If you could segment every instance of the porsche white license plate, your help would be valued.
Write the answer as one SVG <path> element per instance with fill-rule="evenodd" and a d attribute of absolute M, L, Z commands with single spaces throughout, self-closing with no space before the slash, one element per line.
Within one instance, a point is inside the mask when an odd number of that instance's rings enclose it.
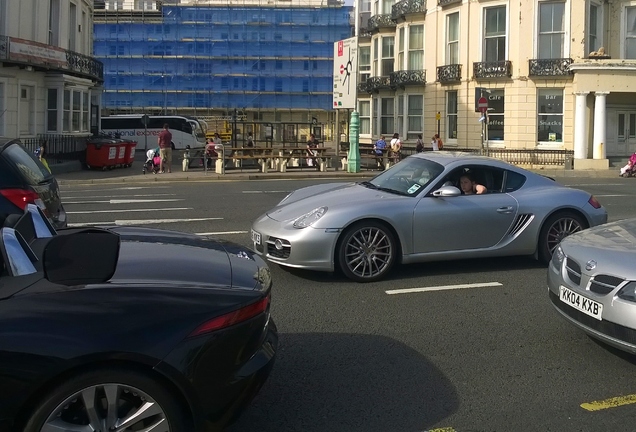
<path fill-rule="evenodd" d="M 259 245 L 261 244 L 261 234 L 253 230 L 251 230 L 251 237 L 254 244 Z"/>
<path fill-rule="evenodd" d="M 603 305 L 595 301 L 585 297 L 563 286 L 560 286 L 560 300 L 570 306 L 598 320 L 602 320 L 602 311 Z"/>

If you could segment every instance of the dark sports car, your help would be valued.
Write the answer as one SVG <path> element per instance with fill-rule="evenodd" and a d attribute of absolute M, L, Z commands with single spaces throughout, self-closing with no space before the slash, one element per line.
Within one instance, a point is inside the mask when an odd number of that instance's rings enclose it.
<path fill-rule="evenodd" d="M 273 365 L 277 347 L 277 330 L 270 316 L 270 272 L 264 261 L 243 247 L 177 232 L 138 228 L 114 228 L 67 229 L 57 232 L 35 205 L 28 205 L 23 216 L 11 215 L 3 222 L 0 238 L 0 431 L 150 431 L 177 432 L 200 431 L 209 426 L 219 428 L 231 422 L 260 389 Z"/>

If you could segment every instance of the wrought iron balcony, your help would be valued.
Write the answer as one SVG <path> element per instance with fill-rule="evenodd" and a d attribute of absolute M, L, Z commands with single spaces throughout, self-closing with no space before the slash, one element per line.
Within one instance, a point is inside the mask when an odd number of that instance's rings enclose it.
<path fill-rule="evenodd" d="M 426 13 L 426 0 L 402 0 L 392 6 L 392 11 L 391 15 L 394 20 L 405 16 L 409 14 L 420 13 Z"/>
<path fill-rule="evenodd" d="M 369 18 L 367 28 L 370 31 L 375 31 L 381 28 L 395 28 L 396 24 L 393 20 L 391 14 L 381 14 L 379 15 L 375 15 Z"/>
<path fill-rule="evenodd" d="M 461 82 L 461 72 L 462 64 L 451 64 L 437 67 L 437 82 L 444 83 Z"/>
<path fill-rule="evenodd" d="M 403 88 L 408 85 L 426 85 L 426 70 L 406 70 L 404 71 L 398 71 L 390 73 L 390 84 L 392 88 L 401 87 Z"/>
<path fill-rule="evenodd" d="M 547 76 L 551 77 L 558 76 L 567 76 L 573 73 L 569 68 L 573 61 L 571 58 L 563 58 L 559 59 L 533 59 L 529 60 L 529 76 Z"/>
<path fill-rule="evenodd" d="M 437 3 L 438 6 L 445 6 L 457 3 L 460 4 L 462 3 L 462 0 L 438 0 Z"/>
<path fill-rule="evenodd" d="M 0 36 L 0 61 L 11 64 L 12 63 L 29 66 L 37 69 L 58 71 L 73 74 L 101 82 L 103 81 L 103 63 L 91 57 L 72 51 L 67 50 L 54 46 L 43 45 L 32 41 L 5 36 Z"/>
<path fill-rule="evenodd" d="M 512 73 L 511 70 L 512 68 L 511 61 L 498 61 L 494 62 L 474 62 L 473 67 L 474 77 L 478 79 L 498 78 L 507 77 L 511 77 Z"/>
<path fill-rule="evenodd" d="M 358 85 L 358 90 L 362 92 L 370 93 L 377 92 L 383 89 L 392 89 L 390 76 L 378 76 L 376 77 L 369 77 L 365 82 Z"/>

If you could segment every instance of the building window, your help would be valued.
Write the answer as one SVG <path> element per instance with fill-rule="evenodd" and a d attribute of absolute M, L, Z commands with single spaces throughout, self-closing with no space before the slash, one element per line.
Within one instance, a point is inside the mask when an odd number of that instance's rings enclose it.
<path fill-rule="evenodd" d="M 625 36 L 625 59 L 636 59 L 636 6 L 625 7 L 626 20 L 625 27 L 626 31 Z"/>
<path fill-rule="evenodd" d="M 90 121 L 89 112 L 89 93 L 87 92 L 82 92 L 82 131 L 89 131 L 90 127 L 89 126 Z"/>
<path fill-rule="evenodd" d="M 282 70 L 283 68 L 283 64 L 282 60 L 276 60 L 275 67 L 276 70 Z"/>
<path fill-rule="evenodd" d="M 488 99 L 489 114 L 488 125 L 488 141 L 504 141 L 504 89 L 501 90 L 489 90 Z"/>
<path fill-rule="evenodd" d="M 390 75 L 394 70 L 394 37 L 382 37 L 382 68 L 381 75 L 386 76 Z"/>
<path fill-rule="evenodd" d="M 379 76 L 378 62 L 379 56 L 379 52 L 378 47 L 379 41 L 378 43 L 379 38 L 377 38 L 373 40 L 373 76 Z"/>
<path fill-rule="evenodd" d="M 386 0 L 382 1 L 382 14 L 389 14 L 389 16 L 392 12 L 392 7 L 395 3 L 395 1 L 393 0 Z"/>
<path fill-rule="evenodd" d="M 156 4 L 156 0 L 136 0 L 135 3 L 135 9 L 140 10 L 153 10 L 153 4 Z"/>
<path fill-rule="evenodd" d="M 446 37 L 447 41 L 446 54 L 447 58 L 446 59 L 447 64 L 459 64 L 459 12 L 458 12 L 447 15 L 447 32 Z"/>
<path fill-rule="evenodd" d="M 538 101 L 537 105 L 538 115 L 538 142 L 554 142 L 563 143 L 563 89 L 538 89 Z"/>
<path fill-rule="evenodd" d="M 380 133 L 386 135 L 393 134 L 395 130 L 394 125 L 394 98 L 381 98 L 381 116 Z"/>
<path fill-rule="evenodd" d="M 19 132 L 22 135 L 33 135 L 35 132 L 35 125 L 34 121 L 35 117 L 35 86 L 21 85 L 20 88 L 19 113 L 20 117 Z"/>
<path fill-rule="evenodd" d="M 282 92 L 283 90 L 283 84 L 282 79 L 276 79 L 275 82 L 275 91 L 278 92 Z"/>
<path fill-rule="evenodd" d="M 370 46 L 365 46 L 363 47 L 359 47 L 359 57 L 358 68 L 360 72 L 359 82 L 362 83 L 366 81 L 369 78 L 371 70 L 371 63 Z"/>
<path fill-rule="evenodd" d="M 406 69 L 404 63 L 405 38 L 405 27 L 403 27 L 399 29 L 398 49 L 397 70 L 402 70 Z"/>
<path fill-rule="evenodd" d="M 358 103 L 359 119 L 360 125 L 359 134 L 371 134 L 371 122 L 370 101 L 359 101 Z"/>
<path fill-rule="evenodd" d="M 565 3 L 561 2 L 555 2 L 553 3 L 543 2 L 539 4 L 539 36 L 538 59 L 552 59 L 563 58 L 565 33 L 564 28 Z"/>
<path fill-rule="evenodd" d="M 374 98 L 371 102 L 372 102 L 372 122 L 373 120 L 372 129 L 372 134 L 374 134 L 378 135 L 380 130 L 379 125 L 379 115 L 378 110 L 379 106 L 379 102 L 378 98 Z"/>
<path fill-rule="evenodd" d="M 423 95 L 408 95 L 408 118 L 407 139 L 416 139 L 418 134 L 422 133 L 423 127 L 422 128 L 423 108 Z"/>
<path fill-rule="evenodd" d="M 457 139 L 458 125 L 458 91 L 446 91 L 446 115 L 447 119 L 446 130 L 446 136 L 447 140 L 451 139 L 455 140 Z"/>
<path fill-rule="evenodd" d="M 506 6 L 499 6 L 485 9 L 484 52 L 483 61 L 488 62 L 497 62 L 506 60 Z"/>
<path fill-rule="evenodd" d="M 57 111 L 58 89 L 48 89 L 47 94 L 47 132 L 58 132 L 57 118 L 58 109 Z"/>
<path fill-rule="evenodd" d="M 72 122 L 71 126 L 73 132 L 80 132 L 81 103 L 81 92 L 77 91 L 72 91 L 72 101 L 71 112 L 72 112 L 71 116 Z"/>
<path fill-rule="evenodd" d="M 365 12 L 370 12 L 371 10 L 371 1 L 369 0 L 362 0 L 360 3 L 360 11 L 364 13 Z"/>
<path fill-rule="evenodd" d="M 397 101 L 397 128 L 395 132 L 399 132 L 402 137 L 404 134 L 404 99 L 405 101 L 404 95 L 399 95 Z"/>
<path fill-rule="evenodd" d="M 123 9 L 123 1 L 125 0 L 106 0 L 105 3 L 105 9 L 108 10 L 119 10 Z"/>
<path fill-rule="evenodd" d="M 423 70 L 424 68 L 423 62 L 424 56 L 424 25 L 418 25 L 416 26 L 410 26 L 409 31 L 408 63 L 407 68 L 409 70 Z"/>
<path fill-rule="evenodd" d="M 603 32 L 603 16 L 602 12 L 603 10 L 601 5 L 594 2 L 590 2 L 588 12 L 588 52 L 597 51 L 603 44 L 602 36 Z"/>

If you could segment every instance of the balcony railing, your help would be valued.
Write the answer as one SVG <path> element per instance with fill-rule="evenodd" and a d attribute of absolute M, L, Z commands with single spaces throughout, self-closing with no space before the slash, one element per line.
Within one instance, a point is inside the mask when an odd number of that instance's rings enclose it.
<path fill-rule="evenodd" d="M 451 64 L 437 67 L 437 82 L 444 83 L 461 82 L 461 72 L 462 64 Z"/>
<path fill-rule="evenodd" d="M 392 88 L 401 87 L 403 88 L 408 85 L 426 85 L 426 70 L 407 70 L 405 71 L 398 71 L 390 73 L 390 84 Z"/>
<path fill-rule="evenodd" d="M 405 16 L 409 14 L 420 13 L 426 13 L 426 0 L 403 0 L 392 6 L 392 11 L 391 15 L 394 20 Z"/>
<path fill-rule="evenodd" d="M 462 0 L 438 0 L 437 2 L 438 6 L 445 6 L 457 3 L 459 4 L 462 3 Z"/>
<path fill-rule="evenodd" d="M 558 76 L 566 76 L 571 75 L 570 66 L 573 61 L 571 58 L 563 58 L 559 59 L 533 59 L 529 60 L 529 76 L 547 76 L 551 77 Z"/>
<path fill-rule="evenodd" d="M 376 77 L 369 77 L 365 82 L 358 85 L 358 90 L 361 92 L 371 93 L 376 92 L 383 89 L 392 89 L 390 76 L 378 76 Z"/>
<path fill-rule="evenodd" d="M 77 75 L 101 82 L 103 81 L 103 63 L 91 57 L 72 51 L 67 50 L 54 46 L 47 45 L 33 41 L 6 36 L 0 36 L 0 61 L 8 63 L 20 64 L 33 67 L 64 72 Z"/>
<path fill-rule="evenodd" d="M 498 61 L 494 62 L 473 62 L 474 76 L 475 78 L 480 79 L 494 78 L 511 77 L 512 73 L 511 72 L 511 61 Z"/>
<path fill-rule="evenodd" d="M 375 15 L 369 18 L 367 27 L 369 31 L 373 31 L 377 30 L 381 28 L 395 28 L 396 24 L 393 20 L 391 14 L 381 14 L 379 15 Z"/>

